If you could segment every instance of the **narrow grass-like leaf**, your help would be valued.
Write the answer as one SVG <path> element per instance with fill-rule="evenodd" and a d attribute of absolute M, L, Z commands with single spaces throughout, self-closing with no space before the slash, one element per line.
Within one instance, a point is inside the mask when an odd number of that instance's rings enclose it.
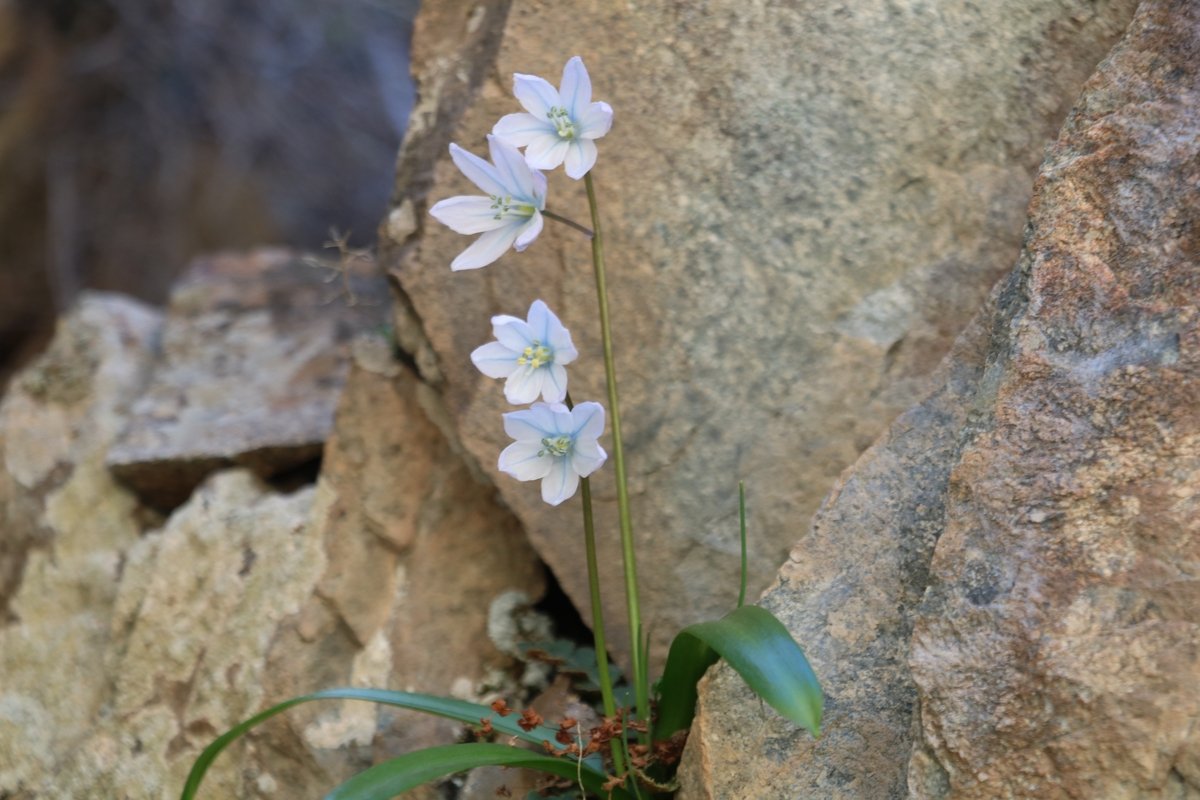
<path fill-rule="evenodd" d="M 740 584 L 738 600 L 736 605 L 739 609 L 744 606 L 747 585 L 748 567 L 747 526 L 746 516 L 745 485 L 744 481 L 739 481 L 738 487 L 739 495 L 739 519 L 740 541 Z"/>
<path fill-rule="evenodd" d="M 602 797 L 610 797 L 614 800 L 629 800 L 630 794 L 622 788 L 613 789 L 610 793 L 602 788 L 607 777 L 580 765 L 575 759 L 544 755 L 502 744 L 469 743 L 429 748 L 403 755 L 375 766 L 353 777 L 328 794 L 325 800 L 391 800 L 395 795 L 430 781 L 475 767 L 493 765 L 537 770 L 574 781 L 580 780 L 588 791 Z"/>
<path fill-rule="evenodd" d="M 424 694 L 364 688 L 335 688 L 297 697 L 271 707 L 232 728 L 212 742 L 197 758 L 187 778 L 180 800 L 193 800 L 209 767 L 222 750 L 253 728 L 270 718 L 299 704 L 320 700 L 359 700 L 394 706 L 456 720 L 468 724 L 478 724 L 482 718 L 491 717 L 493 727 L 497 732 L 537 745 L 544 741 L 553 741 L 558 730 L 544 726 L 539 726 L 530 731 L 524 731 L 517 724 L 518 715 L 499 716 L 488 706 L 461 700 Z M 585 762 L 584 771 L 592 769 Z"/>
<path fill-rule="evenodd" d="M 697 683 L 707 669 L 720 658 L 724 658 L 752 690 L 783 716 L 818 736 L 824 702 L 819 683 L 801 649 L 784 626 L 769 612 L 757 606 L 742 606 L 717 621 L 700 623 L 684 628 L 673 641 L 660 685 L 659 718 L 655 727 L 655 739 L 664 739 L 690 725 L 695 713 Z"/>

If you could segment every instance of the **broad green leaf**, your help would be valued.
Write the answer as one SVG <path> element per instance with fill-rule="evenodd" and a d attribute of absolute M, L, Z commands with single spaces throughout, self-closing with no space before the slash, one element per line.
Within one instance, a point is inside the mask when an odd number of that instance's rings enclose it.
<path fill-rule="evenodd" d="M 466 701 L 423 694 L 363 688 L 335 688 L 297 697 L 276 705 L 241 723 L 214 740 L 198 757 L 189 774 L 181 795 L 181 800 L 193 800 L 207 770 L 220 752 L 237 739 L 264 721 L 296 705 L 317 700 L 360 700 L 405 708 L 470 724 L 478 724 L 482 718 L 491 717 L 493 727 L 497 732 L 537 745 L 544 741 L 553 741 L 558 729 L 540 726 L 526 732 L 517 725 L 518 715 L 500 716 L 487 706 Z M 585 762 L 585 771 L 592 768 Z"/>
<path fill-rule="evenodd" d="M 552 757 L 501 744 L 470 743 L 435 747 L 409 753 L 370 768 L 347 781 L 326 796 L 326 800 L 390 800 L 397 794 L 441 777 L 480 766 L 493 765 L 537 770 L 574 781 L 580 780 L 589 792 L 616 800 L 630 800 L 629 792 L 619 788 L 609 792 L 601 788 L 607 777 L 593 771 L 569 757 Z"/>
<path fill-rule="evenodd" d="M 695 710 L 698 682 L 708 667 L 723 657 L 751 689 L 783 716 L 808 730 L 815 736 L 819 734 L 824 699 L 819 683 L 801 649 L 783 625 L 769 612 L 757 606 L 742 606 L 719 620 L 691 625 L 679 633 L 673 641 L 660 685 L 659 717 L 655 727 L 655 739 L 663 739 L 690 726 Z"/>

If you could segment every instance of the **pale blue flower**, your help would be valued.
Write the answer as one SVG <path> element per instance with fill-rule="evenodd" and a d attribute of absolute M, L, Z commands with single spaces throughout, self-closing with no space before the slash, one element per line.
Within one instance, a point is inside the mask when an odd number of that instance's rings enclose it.
<path fill-rule="evenodd" d="M 603 137 L 611 128 L 613 111 L 607 103 L 591 101 L 591 82 L 581 58 L 577 56 L 570 59 L 564 67 L 560 88 L 556 90 L 549 82 L 537 76 L 514 74 L 514 94 L 527 113 L 510 114 L 498 120 L 492 133 L 515 147 L 525 147 L 525 157 L 530 167 L 543 170 L 553 169 L 564 163 L 567 176 L 579 180 L 595 165 L 597 157 L 596 139 Z"/>
<path fill-rule="evenodd" d="M 564 366 L 577 358 L 578 353 L 572 342 L 569 332 L 541 299 L 532 302 L 526 320 L 507 315 L 499 315 L 492 318 L 493 331 L 496 341 L 483 345 L 471 353 L 471 360 L 482 373 L 492 378 L 506 378 L 505 395 L 510 404 L 527 406 L 541 396 L 546 403 L 562 403 L 567 393 L 567 374 Z"/>
<path fill-rule="evenodd" d="M 476 269 L 494 262 L 511 247 L 520 252 L 530 245 L 542 231 L 547 183 L 544 174 L 530 168 L 518 150 L 492 136 L 487 136 L 492 164 L 453 144 L 449 145 L 451 157 L 461 172 L 488 196 L 456 196 L 438 202 L 429 210 L 432 216 L 458 233 L 465 234 L 483 233 L 476 241 L 454 259 L 451 265 L 452 270 Z"/>
<path fill-rule="evenodd" d="M 588 476 L 602 465 L 607 457 L 597 440 L 604 430 L 605 419 L 603 406 L 595 402 L 583 402 L 569 410 L 562 404 L 536 403 L 529 409 L 503 414 L 505 432 L 515 441 L 501 452 L 498 465 L 500 470 L 521 481 L 540 480 L 542 497 L 546 503 L 556 506 L 573 496 L 577 490 L 580 478 Z"/>

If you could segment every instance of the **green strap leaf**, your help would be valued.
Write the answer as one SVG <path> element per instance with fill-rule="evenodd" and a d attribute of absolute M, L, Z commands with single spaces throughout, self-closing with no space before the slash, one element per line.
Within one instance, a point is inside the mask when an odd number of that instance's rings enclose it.
<path fill-rule="evenodd" d="M 370 768 L 347 781 L 328 794 L 325 800 L 390 800 L 397 794 L 436 779 L 479 766 L 494 765 L 538 770 L 574 781 L 580 780 L 588 791 L 602 797 L 610 797 L 614 800 L 629 800 L 631 796 L 625 789 L 617 788 L 610 791 L 602 788 L 607 776 L 596 773 L 570 757 L 552 757 L 501 744 L 469 743 L 435 747 L 409 753 Z"/>
<path fill-rule="evenodd" d="M 320 700 L 359 700 L 410 709 L 471 724 L 478 724 L 482 718 L 491 717 L 493 727 L 498 733 L 537 745 L 544 741 L 554 741 L 556 729 L 540 726 L 526 732 L 517 725 L 518 714 L 500 717 L 488 706 L 461 700 L 417 693 L 361 688 L 335 688 L 297 697 L 275 705 L 232 728 L 212 742 L 200 755 L 192 766 L 181 795 L 181 800 L 193 800 L 206 772 L 220 752 L 250 730 L 270 718 L 299 704 Z M 585 762 L 584 771 L 595 771 Z"/>
<path fill-rule="evenodd" d="M 752 690 L 783 716 L 818 736 L 823 708 L 823 695 L 818 681 L 801 649 L 781 622 L 765 609 L 755 606 L 742 606 L 719 620 L 691 625 L 679 633 L 673 641 L 660 685 L 659 716 L 655 726 L 655 739 L 664 739 L 690 726 L 695 713 L 698 682 L 708 668 L 723 657 Z"/>

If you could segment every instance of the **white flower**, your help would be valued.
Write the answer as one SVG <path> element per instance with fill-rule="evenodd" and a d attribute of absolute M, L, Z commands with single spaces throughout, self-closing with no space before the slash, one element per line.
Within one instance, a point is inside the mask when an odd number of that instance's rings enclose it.
<path fill-rule="evenodd" d="M 597 402 L 582 402 L 569 411 L 563 404 L 536 403 L 529 409 L 503 414 L 505 432 L 516 441 L 503 450 L 499 458 L 499 469 L 517 479 L 524 481 L 541 479 L 542 499 L 550 505 L 558 505 L 575 494 L 580 477 L 587 477 L 605 462 L 606 454 L 597 441 L 604 428 L 604 408 Z"/>
<path fill-rule="evenodd" d="M 568 331 L 540 298 L 531 304 L 526 320 L 506 315 L 492 317 L 493 333 L 497 341 L 483 345 L 472 352 L 471 360 L 482 373 L 492 378 L 507 378 L 504 391 L 508 402 L 515 405 L 525 405 L 534 402 L 540 394 L 547 403 L 561 403 L 566 398 L 567 376 L 564 366 L 577 358 L 578 354 Z"/>
<path fill-rule="evenodd" d="M 567 176 L 579 180 L 594 166 L 597 156 L 597 148 L 594 140 L 604 136 L 612 126 L 612 108 L 605 102 L 591 102 L 591 82 L 581 58 L 577 56 L 570 59 L 564 67 L 560 89 L 556 90 L 550 83 L 538 76 L 514 74 L 514 94 L 528 113 L 509 114 L 500 119 L 494 127 L 493 134 L 516 147 L 526 147 L 525 157 L 530 167 L 546 170 L 552 169 L 564 163 Z"/>
<path fill-rule="evenodd" d="M 536 239 L 544 226 L 541 211 L 545 209 L 546 181 L 545 176 L 529 167 L 519 151 L 493 136 L 487 136 L 493 165 L 454 144 L 450 145 L 451 158 L 462 173 L 489 196 L 456 196 L 438 202 L 429 210 L 432 216 L 458 233 L 465 234 L 483 233 L 476 241 L 454 259 L 450 268 L 457 270 L 481 268 L 497 260 L 510 246 L 521 252 Z"/>

